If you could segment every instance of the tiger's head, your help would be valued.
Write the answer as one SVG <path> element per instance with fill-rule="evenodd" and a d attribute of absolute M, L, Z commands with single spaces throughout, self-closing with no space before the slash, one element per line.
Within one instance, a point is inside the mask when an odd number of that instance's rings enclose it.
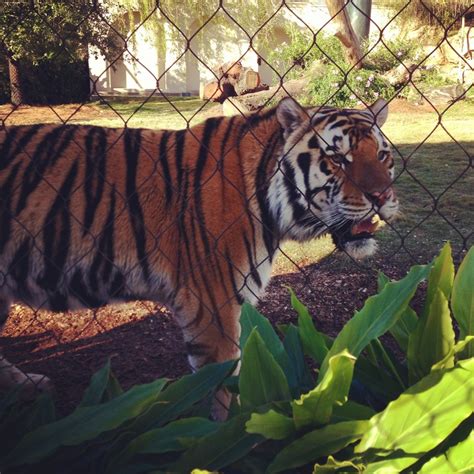
<path fill-rule="evenodd" d="M 398 200 L 392 186 L 394 175 L 394 161 L 388 142 L 380 130 L 388 115 L 388 108 L 385 101 L 380 100 L 365 110 L 338 109 L 327 107 L 303 108 L 290 97 L 281 101 L 276 110 L 277 118 L 283 130 L 284 145 L 277 169 L 269 186 L 269 202 L 275 219 L 278 223 L 283 237 L 303 241 L 329 232 L 336 246 L 358 260 L 372 254 L 376 251 L 375 235 L 377 215 L 386 222 L 392 220 L 398 212 Z"/>

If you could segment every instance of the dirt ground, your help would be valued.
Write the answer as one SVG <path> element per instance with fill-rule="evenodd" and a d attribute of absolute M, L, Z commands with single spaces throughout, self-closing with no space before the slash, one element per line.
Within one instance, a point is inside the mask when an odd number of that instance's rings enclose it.
<path fill-rule="evenodd" d="M 145 383 L 160 377 L 174 378 L 189 372 L 182 336 L 169 311 L 158 304 L 138 301 L 121 305 L 109 306 L 96 311 L 85 311 L 65 313 L 36 312 L 15 304 L 0 340 L 1 350 L 7 358 L 26 372 L 47 374 L 55 384 L 57 405 L 61 413 L 67 413 L 79 402 L 92 374 L 111 356 L 113 370 L 124 388 L 140 383 Z M 273 278 L 258 308 L 275 324 L 296 322 L 296 314 L 291 308 L 287 286 L 291 286 L 299 297 L 308 307 L 318 328 L 325 333 L 335 336 L 356 310 L 361 308 L 365 299 L 376 291 L 376 269 L 381 269 L 392 278 L 400 278 L 406 271 L 380 259 L 370 261 L 370 267 L 355 264 L 344 256 L 333 256 L 314 265 L 305 268 L 304 272 L 277 276 Z"/>

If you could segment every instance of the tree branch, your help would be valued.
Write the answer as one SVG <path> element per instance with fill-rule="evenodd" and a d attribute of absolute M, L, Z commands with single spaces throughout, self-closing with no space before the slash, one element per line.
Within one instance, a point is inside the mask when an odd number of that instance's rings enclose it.
<path fill-rule="evenodd" d="M 345 0 L 325 0 L 329 12 L 333 20 L 336 22 L 338 30 L 335 36 L 339 39 L 346 49 L 345 52 L 347 59 L 350 65 L 359 70 L 363 65 L 363 54 L 360 42 L 351 24 L 346 7 L 347 1 Z"/>

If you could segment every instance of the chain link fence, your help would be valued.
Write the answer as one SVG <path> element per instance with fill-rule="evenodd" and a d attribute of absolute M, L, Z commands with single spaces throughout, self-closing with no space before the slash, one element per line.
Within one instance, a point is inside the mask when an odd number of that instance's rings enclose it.
<path fill-rule="evenodd" d="M 428 262 L 446 239 L 451 241 L 458 261 L 473 242 L 473 101 L 474 8 L 460 3 L 446 16 L 431 1 L 374 3 L 369 17 L 361 2 L 351 2 L 352 18 L 368 20 L 371 35 L 360 43 L 360 57 L 346 56 L 355 44 L 348 44 L 343 19 L 344 7 L 330 13 L 325 4 L 317 2 L 257 2 L 253 8 L 230 2 L 174 3 L 110 5 L 99 2 L 82 2 L 75 27 L 64 27 L 37 2 L 6 2 L 20 5 L 16 19 L 10 16 L 0 39 L 4 56 L 0 82 L 21 98 L 16 105 L 0 105 L 2 148 L 0 160 L 14 165 L 2 165 L 2 225 L 5 236 L 28 235 L 29 251 L 18 249 L 25 241 L 18 238 L 2 263 L 2 298 L 8 301 L 8 292 L 18 292 L 18 280 L 27 276 L 31 255 L 43 252 L 50 280 L 73 282 L 75 274 L 81 281 L 69 287 L 75 299 L 90 307 L 102 306 L 87 290 L 99 273 L 117 276 L 118 294 L 140 301 L 82 311 L 54 314 L 41 308 L 67 309 L 67 302 L 52 303 L 53 286 L 37 306 L 13 304 L 2 335 L 2 353 L 23 371 L 48 374 L 69 410 L 92 372 L 111 356 L 119 378 L 127 385 L 188 372 L 186 353 L 196 365 L 238 353 L 238 331 L 226 322 L 242 298 L 254 294 L 263 312 L 278 324 L 292 319 L 286 286 L 293 286 L 324 332 L 335 333 L 374 290 L 379 269 L 396 278 L 404 274 L 410 264 Z M 335 248 L 330 236 L 302 245 L 272 242 L 280 256 L 258 255 L 251 239 L 264 239 L 270 224 L 262 213 L 261 190 L 269 187 L 262 169 L 249 167 L 255 190 L 245 189 L 246 179 L 224 169 L 238 147 L 233 133 L 251 141 L 258 160 L 268 160 L 278 145 L 261 138 L 258 121 L 286 95 L 304 106 L 318 106 L 305 114 L 333 113 L 332 106 L 362 109 L 383 95 L 389 104 L 389 118 L 384 130 L 395 160 L 394 186 L 400 198 L 401 217 L 385 224 L 378 237 L 379 250 L 375 257 L 359 261 Z M 143 276 L 157 278 L 150 262 L 156 261 L 180 282 L 180 292 L 168 281 L 160 281 L 163 298 L 180 313 L 187 299 L 194 311 L 178 319 L 186 340 L 163 305 L 146 301 Z M 268 83 L 252 94 L 236 95 L 235 87 L 223 106 L 216 102 L 236 67 L 251 70 Z M 25 137 L 43 123 L 113 126 L 118 129 L 105 135 L 98 129 L 68 132 L 69 128 L 46 129 L 58 139 L 30 142 Z M 19 52 L 11 44 L 33 49 L 40 35 L 56 38 L 54 54 L 37 62 Z M 149 204 L 150 184 L 157 176 L 162 186 L 160 200 L 175 203 L 168 207 Z M 64 153 L 78 159 L 77 170 L 64 160 L 60 178 L 48 171 Z M 294 183 L 295 201 L 306 194 L 289 170 L 278 166 L 275 171 Z M 114 153 L 123 158 L 123 183 L 119 184 L 109 159 Z M 41 189 L 34 205 L 28 200 L 29 214 L 22 213 L 17 199 L 28 199 L 30 189 Z M 232 260 L 226 242 L 237 242 L 247 264 Z M 64 256 L 81 228 L 83 241 L 72 258 Z M 149 227 L 144 212 L 153 213 L 160 206 L 160 227 Z M 148 135 L 135 126 L 186 129 Z M 275 274 L 264 295 L 259 291 L 271 262 Z M 46 208 L 40 228 L 30 224 L 36 211 L 33 206 Z M 136 248 L 136 260 L 119 268 L 120 253 L 126 254 Z M 209 99 L 199 100 L 193 96 L 210 83 L 215 85 Z M 423 18 L 418 30 L 406 34 L 415 11 Z M 95 25 L 87 48 L 82 42 L 88 21 Z M 228 347 L 226 354 L 214 353 L 208 338 Z M 95 218 L 84 209 L 102 206 L 103 210 Z M 69 105 L 55 105 L 72 96 L 80 100 Z M 76 272 L 89 261 L 89 276 Z M 126 228 L 133 229 L 125 240 L 118 233 Z M 21 100 L 45 104 L 39 107 L 25 105 Z M 248 218 L 248 236 L 240 222 Z M 13 164 L 21 153 L 24 165 Z M 199 200 L 205 187 L 205 207 Z M 314 216 L 331 230 L 332 224 Z M 14 127 L 25 124 L 32 128 L 20 130 Z M 221 188 L 213 187 L 217 174 Z M 224 112 L 236 118 L 222 119 Z"/>

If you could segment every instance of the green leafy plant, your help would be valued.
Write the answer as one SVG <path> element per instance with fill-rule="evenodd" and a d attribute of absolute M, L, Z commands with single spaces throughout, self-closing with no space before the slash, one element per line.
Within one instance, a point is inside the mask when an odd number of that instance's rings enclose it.
<path fill-rule="evenodd" d="M 390 281 L 383 273 L 378 277 L 379 293 L 370 297 L 334 340 L 318 331 L 307 309 L 290 290 L 292 305 L 298 315 L 296 324 L 282 325 L 283 340 L 279 337 L 269 322 L 250 305 L 243 305 L 241 320 L 241 367 L 239 376 L 231 375 L 235 362 L 210 365 L 193 374 L 172 382 L 162 379 L 123 392 L 107 365 L 95 375 L 78 408 L 66 418 L 57 419 L 49 396 L 40 397 L 30 405 L 22 405 L 13 391 L 0 400 L 0 434 L 5 441 L 0 454 L 1 472 L 62 471 L 67 461 L 68 472 L 138 473 L 143 472 L 191 472 L 194 468 L 230 472 L 298 472 L 311 467 L 315 473 L 344 472 L 454 472 L 474 469 L 472 448 L 474 419 L 474 249 L 470 250 L 455 274 L 450 245 L 446 245 L 431 265 L 414 266 L 401 281 Z M 208 420 L 212 396 L 222 384 L 240 396 L 233 401 L 227 422 Z M 426 298 L 419 314 L 409 306 L 418 286 L 423 280 L 427 280 Z M 379 337 L 389 332 L 405 357 L 395 357 Z M 457 339 L 453 326 L 453 317 L 459 329 Z"/>
<path fill-rule="evenodd" d="M 387 39 L 379 40 L 372 48 L 365 44 L 366 54 L 366 61 L 367 67 L 381 73 L 386 72 L 400 65 L 401 63 L 406 64 L 413 62 L 417 63 L 421 61 L 422 55 L 422 50 L 420 45 L 416 42 L 404 39 L 397 38 L 395 39 Z"/>
<path fill-rule="evenodd" d="M 293 26 L 286 28 L 286 33 L 289 38 L 288 42 L 274 48 L 272 50 L 268 56 L 267 60 L 278 72 L 285 80 L 297 77 L 302 74 L 300 70 L 310 68 L 313 62 L 319 61 L 325 64 L 336 64 L 343 68 L 347 68 L 344 54 L 342 44 L 336 37 L 321 33 L 314 35 L 308 30 L 302 30 Z"/>
<path fill-rule="evenodd" d="M 311 104 L 336 106 L 337 107 L 354 107 L 363 103 L 369 105 L 374 102 L 377 98 L 382 97 L 386 99 L 390 99 L 395 95 L 395 91 L 388 81 L 378 74 L 371 70 L 366 69 L 356 70 L 351 70 L 347 73 L 338 67 L 333 65 L 327 65 L 324 76 L 315 78 L 310 82 L 307 102 Z"/>

